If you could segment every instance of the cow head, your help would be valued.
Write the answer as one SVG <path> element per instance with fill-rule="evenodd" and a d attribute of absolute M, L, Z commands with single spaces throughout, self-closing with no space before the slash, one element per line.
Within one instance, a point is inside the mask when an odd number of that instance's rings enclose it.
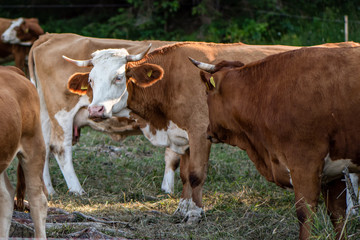
<path fill-rule="evenodd" d="M 236 61 L 223 61 L 215 65 L 200 62 L 193 59 L 189 58 L 194 65 L 204 71 L 200 71 L 200 78 L 205 85 L 206 85 L 207 101 L 209 113 L 209 118 L 210 122 L 207 130 L 208 138 L 212 143 L 216 143 L 223 142 L 233 145 L 233 138 L 231 132 L 227 130 L 228 128 L 230 119 L 226 117 L 228 117 L 227 111 L 224 111 L 224 107 L 223 103 L 221 85 L 222 81 L 228 77 L 227 73 L 229 69 L 231 69 L 244 66 L 244 64 L 240 62 Z"/>
<path fill-rule="evenodd" d="M 41 35 L 45 33 L 44 32 L 43 30 L 40 26 L 38 22 L 38 19 L 34 18 L 25 19 L 23 18 L 18 18 L 20 19 L 13 20 L 9 28 L 2 34 L 1 39 L 4 43 L 15 44 L 17 44 L 25 46 L 31 46 L 34 41 Z"/>
<path fill-rule="evenodd" d="M 128 92 L 126 87 L 127 83 L 126 64 L 129 62 L 138 61 L 142 59 L 150 49 L 151 45 L 146 49 L 148 50 L 136 55 L 131 55 L 124 49 L 110 49 L 98 50 L 92 54 L 92 59 L 88 60 L 74 60 L 63 56 L 64 59 L 81 67 L 86 67 L 93 66 L 92 70 L 87 74 L 81 73 L 77 73 L 71 76 L 68 83 L 69 90 L 80 95 L 86 94 L 90 91 L 92 91 L 92 102 L 88 107 L 89 113 L 89 117 L 95 119 L 104 119 L 114 116 L 127 116 L 128 112 L 127 106 Z M 144 67 L 139 71 L 147 71 L 148 67 Z M 134 76 L 137 76 L 141 73 L 133 71 Z M 156 73 L 155 72 L 150 75 L 146 74 L 149 78 Z M 136 81 L 135 78 L 131 81 Z"/>

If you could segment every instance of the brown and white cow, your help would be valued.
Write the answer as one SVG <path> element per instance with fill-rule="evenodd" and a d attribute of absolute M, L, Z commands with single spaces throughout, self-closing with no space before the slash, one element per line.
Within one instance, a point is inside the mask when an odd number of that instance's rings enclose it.
<path fill-rule="evenodd" d="M 69 81 L 82 81 L 78 86 L 87 85 L 88 89 L 92 88 L 93 100 L 89 107 L 91 113 L 90 117 L 97 118 L 105 118 L 113 116 L 127 116 L 138 120 L 138 116 L 145 120 L 141 127 L 144 134 L 154 145 L 170 147 L 174 151 L 182 155 L 180 163 L 180 174 L 183 184 L 183 188 L 178 211 L 190 221 L 197 221 L 202 213 L 202 187 L 205 181 L 210 147 L 210 143 L 206 139 L 206 131 L 208 124 L 208 114 L 204 86 L 197 81 L 198 73 L 190 63 L 185 61 L 189 55 L 203 61 L 212 62 L 227 58 L 234 59 L 239 59 L 243 62 L 248 63 L 276 53 L 297 49 L 299 47 L 283 46 L 263 46 L 247 45 L 239 43 L 235 44 L 195 43 L 189 42 L 175 44 L 156 49 L 138 62 L 128 62 L 126 54 L 122 53 L 121 49 L 111 49 L 94 52 L 91 60 L 77 61 L 77 64 L 82 65 L 92 64 L 94 66 L 89 75 L 83 73 L 73 76 Z M 73 89 L 71 91 L 76 92 L 80 89 Z M 194 94 L 202 91 L 204 94 Z M 349 47 L 355 44 L 349 43 Z M 154 84 L 158 79 L 162 80 Z"/>
<path fill-rule="evenodd" d="M 124 48 L 131 53 L 136 53 L 147 48 L 150 42 L 156 47 L 161 46 L 171 42 L 157 41 L 136 41 L 112 39 L 105 39 L 85 37 L 74 34 L 47 34 L 43 35 L 36 41 L 31 49 L 29 57 L 29 67 L 31 80 L 37 87 L 40 98 L 42 126 L 46 147 L 46 162 L 44 172 L 44 178 L 46 186 L 50 194 L 54 194 L 55 191 L 52 185 L 48 165 L 50 151 L 53 153 L 58 163 L 63 174 L 68 187 L 71 192 L 82 195 L 84 191 L 75 173 L 72 161 L 72 144 L 79 140 L 81 127 L 88 126 L 96 130 L 104 132 L 110 135 L 115 139 L 120 140 L 127 136 L 141 133 L 134 121 L 126 118 L 112 118 L 102 122 L 96 122 L 89 119 L 87 107 L 91 101 L 91 95 L 81 97 L 77 95 L 70 93 L 67 88 L 67 80 L 75 72 L 83 71 L 81 68 L 71 65 L 60 57 L 64 54 L 78 58 L 88 58 L 94 50 L 113 47 L 120 48 Z M 179 157 L 168 148 L 165 153 L 165 171 L 162 188 L 165 192 L 172 193 L 174 190 L 174 173 L 179 161 Z M 84 71 L 90 71 L 89 67 Z"/>
<path fill-rule="evenodd" d="M 0 18 L 0 32 L 1 36 L 0 47 L 0 57 L 5 58 L 11 56 L 15 59 L 15 66 L 23 70 L 26 70 L 25 67 L 26 58 L 34 41 L 41 35 L 45 33 L 39 24 L 38 19 L 34 18 L 24 18 L 12 19 Z"/>
<path fill-rule="evenodd" d="M 18 206 L 23 205 L 24 194 L 25 190 L 30 204 L 30 213 L 35 226 L 35 238 L 46 238 L 45 224 L 47 213 L 47 202 L 46 191 L 42 176 L 45 158 L 45 150 L 44 141 L 42 135 L 40 119 L 40 107 L 39 98 L 35 88 L 25 76 L 18 68 L 11 66 L 0 66 L 0 94 L 1 98 L 0 105 L 0 127 L 1 131 L 0 140 L 0 238 L 8 239 L 14 205 L 14 198 L 15 192 L 8 178 L 6 170 L 16 155 L 19 160 L 16 194 Z"/>
<path fill-rule="evenodd" d="M 268 57 L 263 60 L 245 65 L 238 62 L 223 62 L 217 65 L 205 65 L 208 72 L 201 72 L 201 78 L 207 87 L 207 99 L 209 115 L 208 137 L 214 142 L 222 142 L 245 149 L 261 174 L 271 181 L 287 187 L 290 182 L 294 190 L 296 211 L 300 225 L 300 239 L 309 239 L 310 233 L 312 211 L 316 210 L 320 193 L 322 192 L 333 224 L 339 238 L 346 215 L 346 196 L 342 191 L 347 187 L 341 179 L 346 166 L 353 173 L 360 173 L 360 134 L 360 125 L 357 120 L 360 116 L 360 71 L 358 64 L 360 57 L 360 47 L 354 48 L 304 48 Z M 291 180 L 285 184 L 277 181 L 277 173 L 274 168 L 282 169 L 281 174 L 286 173 Z M 202 68 L 201 62 L 194 62 Z"/>

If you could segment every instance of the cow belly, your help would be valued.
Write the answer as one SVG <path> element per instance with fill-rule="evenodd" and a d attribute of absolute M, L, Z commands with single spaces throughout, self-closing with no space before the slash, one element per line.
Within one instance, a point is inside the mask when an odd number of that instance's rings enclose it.
<path fill-rule="evenodd" d="M 188 135 L 186 131 L 180 128 L 174 123 L 171 120 L 166 130 L 165 129 L 157 130 L 153 133 L 150 128 L 150 125 L 146 125 L 146 127 L 142 128 L 141 129 L 144 135 L 153 145 L 163 147 L 168 147 L 176 153 L 179 154 L 184 154 L 186 150 L 189 146 Z"/>
<path fill-rule="evenodd" d="M 356 166 L 356 165 L 352 163 L 351 159 L 342 159 L 332 160 L 328 154 L 325 159 L 325 164 L 323 170 L 323 177 L 322 181 L 326 183 L 338 178 L 343 175 L 343 170 L 347 167 L 348 167 L 350 172 L 360 172 L 360 166 Z"/>

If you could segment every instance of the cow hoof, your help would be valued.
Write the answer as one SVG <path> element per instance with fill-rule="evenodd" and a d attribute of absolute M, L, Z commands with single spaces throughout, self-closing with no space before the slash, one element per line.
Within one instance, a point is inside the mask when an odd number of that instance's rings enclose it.
<path fill-rule="evenodd" d="M 192 200 L 193 199 L 180 199 L 179 206 L 177 210 L 176 210 L 174 214 L 178 214 L 177 213 L 184 217 L 183 222 L 185 222 L 189 224 L 197 223 L 200 222 L 201 219 L 204 214 L 204 213 L 203 209 L 197 206 Z"/>
<path fill-rule="evenodd" d="M 87 193 L 82 189 L 81 189 L 77 191 L 70 190 L 69 193 L 71 195 L 77 196 L 81 196 Z"/>
<path fill-rule="evenodd" d="M 200 207 L 201 211 L 197 210 L 192 210 L 188 212 L 187 213 L 184 219 L 183 218 L 183 222 L 185 222 L 190 225 L 192 224 L 196 224 L 200 222 L 202 218 L 203 214 L 203 211 Z"/>

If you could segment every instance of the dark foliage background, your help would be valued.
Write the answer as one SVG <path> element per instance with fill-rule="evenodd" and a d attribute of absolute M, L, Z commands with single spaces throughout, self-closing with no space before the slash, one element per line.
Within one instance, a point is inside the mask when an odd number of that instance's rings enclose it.
<path fill-rule="evenodd" d="M 344 41 L 344 14 L 349 16 L 349 40 L 360 42 L 360 2 L 351 0 L 286 0 L 187 0 L 144 0 L 80 0 L 76 1 L 64 0 L 57 1 L 43 0 L 26 1 L 22 0 L 0 1 L 0 17 L 13 18 L 22 17 L 38 17 L 45 31 L 54 33 L 71 32 L 94 37 L 118 38 L 136 40 L 151 39 L 183 41 L 187 40 L 221 42 L 244 42 L 250 44 L 270 44 L 311 45 L 332 42 Z"/>

